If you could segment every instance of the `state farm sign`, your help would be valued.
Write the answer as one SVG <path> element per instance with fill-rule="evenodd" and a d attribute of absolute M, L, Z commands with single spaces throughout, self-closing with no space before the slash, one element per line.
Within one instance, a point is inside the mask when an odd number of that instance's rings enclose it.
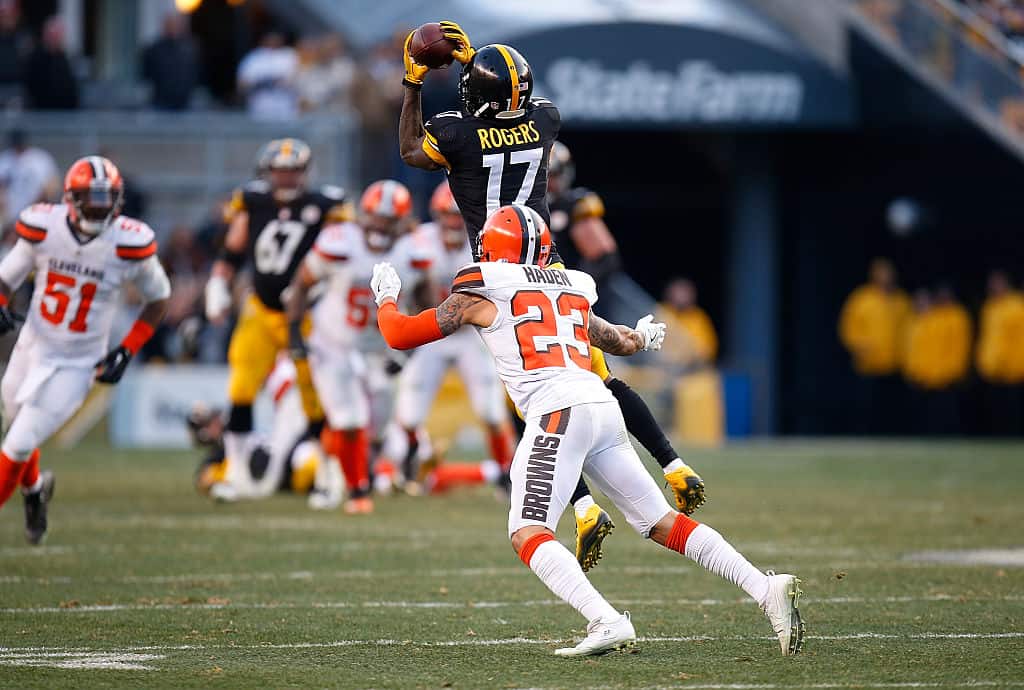
<path fill-rule="evenodd" d="M 716 125 L 745 123 L 759 125 L 795 123 L 801 119 L 805 93 L 804 81 L 797 73 L 782 71 L 724 71 L 708 60 L 683 60 L 673 70 L 652 68 L 647 62 L 637 61 L 624 68 L 607 66 L 599 60 L 561 57 L 552 61 L 541 74 L 540 89 L 556 103 L 565 120 L 676 122 Z"/>

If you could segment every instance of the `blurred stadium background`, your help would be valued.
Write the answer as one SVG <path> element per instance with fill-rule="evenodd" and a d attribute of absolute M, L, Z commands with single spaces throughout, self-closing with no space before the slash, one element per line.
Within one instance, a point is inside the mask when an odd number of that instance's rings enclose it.
<path fill-rule="evenodd" d="M 0 211 L 3 253 L 15 243 L 14 216 L 32 201 L 58 199 L 62 172 L 79 155 L 103 152 L 127 175 L 128 213 L 154 226 L 174 289 L 168 320 L 120 385 L 96 392 L 44 460 L 63 476 L 48 547 L 24 548 L 16 507 L 5 511 L 0 573 L 0 681 L 11 688 L 96 683 L 153 686 L 146 669 L 172 670 L 174 687 L 338 685 L 387 687 L 606 686 L 798 687 L 1021 685 L 1021 445 L 987 440 L 1024 435 L 1024 245 L 1019 207 L 1024 178 L 1024 3 L 1019 0 L 433 0 L 0 0 Z M 225 231 L 222 208 L 234 188 L 253 176 L 257 148 L 272 137 L 299 136 L 314 147 L 315 182 L 340 184 L 356 195 L 375 178 L 395 177 L 413 189 L 420 217 L 441 175 L 404 167 L 396 149 L 404 37 L 411 27 L 442 18 L 457 19 L 477 44 L 508 41 L 530 60 L 540 94 L 560 107 L 578 183 L 600 194 L 621 261 L 606 281 L 601 307 L 625 322 L 653 309 L 670 324 L 666 352 L 611 367 L 637 388 L 710 485 L 706 513 L 761 565 L 798 568 L 810 592 L 811 650 L 794 665 L 750 655 L 751 621 L 718 581 L 666 592 L 665 576 L 689 572 L 628 535 L 616 536 L 595 578 L 614 601 L 628 601 L 646 630 L 645 657 L 560 667 L 536 648 L 566 633 L 565 616 L 538 617 L 541 593 L 502 541 L 503 511 L 483 489 L 424 504 L 395 498 L 366 523 L 313 512 L 286 498 L 216 508 L 193 493 L 185 418 L 195 400 L 224 405 L 229 324 L 216 328 L 203 318 L 203 287 Z M 453 441 L 455 458 L 478 458 L 484 446 L 458 382 L 450 381 L 430 420 L 434 437 Z M 425 115 L 457 107 L 454 70 L 431 74 L 423 91 Z M 986 437 L 963 441 L 877 439 L 886 436 Z M 107 669 L 87 678 L 64 675 L 71 668 Z M 681 645 L 688 662 L 663 664 Z M 269 404 L 257 410 L 257 425 L 266 428 Z"/>
<path fill-rule="evenodd" d="M 0 169 L 6 248 L 12 243 L 11 220 L 29 197 L 54 198 L 53 176 L 77 157 L 98 150 L 113 158 L 127 175 L 131 196 L 127 213 L 142 216 L 157 229 L 176 295 L 166 329 L 146 352 L 148 361 L 169 364 L 222 362 L 228 328 L 214 330 L 202 321 L 201 288 L 224 228 L 219 211 L 231 189 L 251 176 L 256 148 L 271 136 L 299 135 L 313 144 L 316 177 L 357 191 L 375 178 L 393 176 L 413 187 L 423 216 L 427 194 L 440 177 L 402 166 L 395 146 L 401 70 L 400 41 L 408 29 L 434 16 L 458 16 L 477 44 L 502 40 L 516 44 L 539 74 L 538 91 L 556 100 L 566 121 L 562 136 L 577 162 L 577 181 L 600 194 L 625 267 L 609 281 L 612 313 L 638 314 L 660 301 L 672 324 L 672 350 L 635 368 L 615 367 L 643 391 L 664 422 L 692 441 L 709 443 L 754 434 L 1021 434 L 1024 331 L 1018 298 L 997 297 L 1024 279 L 1024 251 L 1016 202 L 1024 176 L 1024 89 L 1022 83 L 1024 12 L 1019 3 L 996 0 L 714 0 L 678 2 L 576 0 L 568 3 L 382 2 L 295 0 L 0 0 L 0 121 L 9 138 Z M 156 431 L 120 442 L 179 442 L 156 432 L 183 412 L 183 396 L 136 401 L 135 385 L 118 393 Z M 861 295 L 845 332 L 839 325 L 844 302 L 865 281 L 873 258 L 894 266 L 893 290 Z M 455 107 L 454 70 L 430 77 L 424 97 L 425 115 Z M 1010 318 L 984 318 L 986 305 L 1011 300 Z M 913 293 L 913 309 L 900 300 Z"/>
<path fill-rule="evenodd" d="M 577 182 L 602 195 L 624 268 L 609 281 L 613 314 L 636 315 L 661 300 L 675 340 L 669 354 L 620 371 L 643 391 L 666 424 L 695 443 L 764 434 L 1021 434 L 1024 317 L 985 320 L 984 308 L 1024 279 L 1024 253 L 1016 202 L 1024 174 L 1024 91 L 1021 80 L 1023 11 L 1017 2 L 970 0 L 707 0 L 700 2 L 382 2 L 295 0 L 0 0 L 0 127 L 9 134 L 0 174 L 6 247 L 13 243 L 12 218 L 28 197 L 54 197 L 54 178 L 74 157 L 104 151 L 126 171 L 131 192 L 128 212 L 154 225 L 177 290 L 167 327 L 146 351 L 149 363 L 222 363 L 228 328 L 214 329 L 202 320 L 201 287 L 224 230 L 220 209 L 231 190 L 252 175 L 254 151 L 268 138 L 297 134 L 314 145 L 317 180 L 341 184 L 356 193 L 372 179 L 393 176 L 412 187 L 424 217 L 426 196 L 440 177 L 401 165 L 395 135 L 401 92 L 401 40 L 407 29 L 435 16 L 458 16 L 476 42 L 511 41 L 527 56 L 539 76 L 538 90 L 559 104 L 566 123 L 562 137 L 576 157 Z M 131 384 L 119 391 L 127 417 L 113 425 L 121 443 L 171 443 L 156 432 L 184 415 L 182 391 L 139 404 Z M 894 265 L 894 291 L 864 294 L 843 330 L 839 323 L 844 304 L 878 257 Z M 456 106 L 452 71 L 431 77 L 424 98 L 426 115 Z M 915 294 L 915 308 L 893 306 L 903 294 Z"/>

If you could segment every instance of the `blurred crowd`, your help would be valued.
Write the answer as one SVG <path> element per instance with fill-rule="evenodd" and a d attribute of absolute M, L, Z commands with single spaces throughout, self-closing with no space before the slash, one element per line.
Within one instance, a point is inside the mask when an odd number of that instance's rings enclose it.
<path fill-rule="evenodd" d="M 242 48 L 226 66 L 237 63 L 233 86 L 223 90 L 203 67 L 210 65 L 190 27 L 189 17 L 172 11 L 164 19 L 160 35 L 142 50 L 134 73 L 149 86 L 147 102 L 138 104 L 162 110 L 181 110 L 200 107 L 242 107 L 260 119 L 287 120 L 307 111 L 329 111 L 355 107 L 372 123 L 381 114 L 400 107 L 404 29 L 359 55 L 352 54 L 344 39 L 336 33 L 292 37 L 272 27 L 263 30 L 249 48 Z M 76 61 L 68 53 L 66 29 L 60 16 L 51 17 L 38 27 L 30 27 L 20 11 L 19 0 L 0 0 L 0 106 L 42 110 L 74 109 L 80 106 L 81 75 L 76 72 Z M 105 105 L 125 108 L 124 102 Z"/>
<path fill-rule="evenodd" d="M 997 435 L 1018 435 L 1024 430 L 1024 297 L 1008 273 L 997 269 L 990 274 L 985 297 L 973 315 L 947 282 L 917 289 L 910 296 L 899 286 L 895 268 L 887 259 L 876 259 L 870 267 L 868 282 L 854 290 L 842 308 L 838 332 L 859 378 L 859 406 L 852 413 L 863 434 L 908 433 L 958 435 L 969 431 Z"/>
<path fill-rule="evenodd" d="M 1009 39 L 1018 59 L 1024 54 L 1024 0 L 958 0 L 963 4 Z"/>

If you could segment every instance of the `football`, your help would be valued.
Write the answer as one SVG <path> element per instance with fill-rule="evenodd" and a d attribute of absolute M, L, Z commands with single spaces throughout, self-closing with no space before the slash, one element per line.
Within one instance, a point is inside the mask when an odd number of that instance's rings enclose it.
<path fill-rule="evenodd" d="M 456 44 L 443 36 L 439 23 L 433 22 L 424 24 L 417 28 L 414 33 L 409 48 L 409 53 L 419 64 L 424 65 L 432 69 L 445 68 L 453 62 L 452 50 L 458 48 Z"/>

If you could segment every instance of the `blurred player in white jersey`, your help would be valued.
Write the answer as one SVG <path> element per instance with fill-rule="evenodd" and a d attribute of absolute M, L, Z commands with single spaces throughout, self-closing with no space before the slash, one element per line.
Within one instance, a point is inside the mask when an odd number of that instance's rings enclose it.
<path fill-rule="evenodd" d="M 133 356 L 149 340 L 165 311 L 171 285 L 156 256 L 157 246 L 153 231 L 143 222 L 120 215 L 124 197 L 124 184 L 118 169 L 105 157 L 91 156 L 77 160 L 66 173 L 63 204 L 37 204 L 22 211 L 15 226 L 19 241 L 0 263 L 0 334 L 8 332 L 16 326 L 8 305 L 11 294 L 34 272 L 34 289 L 28 312 L 0 386 L 7 428 L 0 451 L 0 507 L 20 485 L 24 496 L 27 540 L 39 544 L 47 531 L 47 505 L 55 490 L 52 472 L 39 472 L 39 446 L 61 427 L 81 405 L 94 382 L 117 384 Z M 121 343 L 108 351 L 108 338 L 123 287 L 133 284 L 145 302 L 139 317 Z"/>
<path fill-rule="evenodd" d="M 447 339 L 418 348 L 410 357 L 400 376 L 392 424 L 389 428 L 383 456 L 391 461 L 403 462 L 413 441 L 422 443 L 425 438 L 424 424 L 448 368 L 456 367 L 467 391 L 474 411 L 486 427 L 493 460 L 477 465 L 440 466 L 432 473 L 431 480 L 436 490 L 441 490 L 448 482 L 464 481 L 467 471 L 471 482 L 496 481 L 511 463 L 513 442 L 505 393 L 490 356 L 478 335 L 470 328 L 465 328 Z M 434 221 L 417 227 L 416 237 L 428 247 L 434 259 L 432 274 L 437 297 L 422 307 L 434 306 L 444 300 L 457 272 L 472 260 L 465 224 L 448 184 L 445 180 L 435 189 L 429 206 Z M 412 473 L 407 471 L 406 479 L 412 479 Z"/>
<path fill-rule="evenodd" d="M 244 496 L 249 499 L 265 498 L 278 491 L 307 494 L 314 490 L 339 502 L 344 488 L 341 472 L 336 460 L 326 461 L 317 441 L 308 437 L 308 422 L 298 388 L 296 368 L 290 357 L 282 353 L 264 386 L 274 402 L 273 423 L 269 435 L 252 434 L 244 448 L 242 463 L 248 470 L 247 474 L 251 479 L 252 490 Z M 196 403 L 187 420 L 194 446 L 209 450 L 195 475 L 195 486 L 201 494 L 209 494 L 212 486 L 224 481 L 227 466 L 224 443 L 225 418 L 222 412 L 202 403 Z"/>
<path fill-rule="evenodd" d="M 358 223 L 350 222 L 325 227 L 298 271 L 286 299 L 289 324 L 289 341 L 294 359 L 308 354 L 314 383 L 328 422 L 321 441 L 327 454 L 338 459 L 350 489 L 350 499 L 344 507 L 348 513 L 372 513 L 369 474 L 370 430 L 380 431 L 391 414 L 394 375 L 398 368 L 376 325 L 376 306 L 368 286 L 374 262 L 390 261 L 412 286 L 427 286 L 427 273 L 432 263 L 431 251 L 409 232 L 413 200 L 406 186 L 392 180 L 381 180 L 370 185 L 361 197 Z M 308 304 L 310 288 L 322 280 L 325 284 L 324 294 L 313 308 L 313 329 L 307 345 L 302 336 L 301 323 Z M 334 508 L 333 502 L 325 501 L 321 508 Z M 418 290 L 421 300 L 425 288 Z"/>
<path fill-rule="evenodd" d="M 639 534 L 682 554 L 742 588 L 767 614 L 785 656 L 800 651 L 804 629 L 798 612 L 799 582 L 794 576 L 760 572 L 714 530 L 672 509 L 632 448 L 618 403 L 591 368 L 591 344 L 617 356 L 661 347 L 665 327 L 646 315 L 634 328 L 610 324 L 591 312 L 597 296 L 594 280 L 584 272 L 546 268 L 551 249 L 550 231 L 539 213 L 517 203 L 500 208 L 486 220 L 480 233 L 479 262 L 463 268 L 453 281 L 452 295 L 436 308 L 408 317 L 399 311 L 395 301 L 401 291 L 401 278 L 387 263 L 376 266 L 371 284 L 378 307 L 378 320 L 382 333 L 392 348 L 411 348 L 446 337 L 467 325 L 476 327 L 493 357 L 510 396 L 525 416 L 526 430 L 512 463 L 508 534 L 519 557 L 556 594 L 588 619 L 587 637 L 576 646 L 556 650 L 558 656 L 585 656 L 632 646 L 637 638 L 629 615 L 613 608 L 588 580 L 576 558 L 554 538 L 554 530 L 583 472 L 612 500 Z"/>

